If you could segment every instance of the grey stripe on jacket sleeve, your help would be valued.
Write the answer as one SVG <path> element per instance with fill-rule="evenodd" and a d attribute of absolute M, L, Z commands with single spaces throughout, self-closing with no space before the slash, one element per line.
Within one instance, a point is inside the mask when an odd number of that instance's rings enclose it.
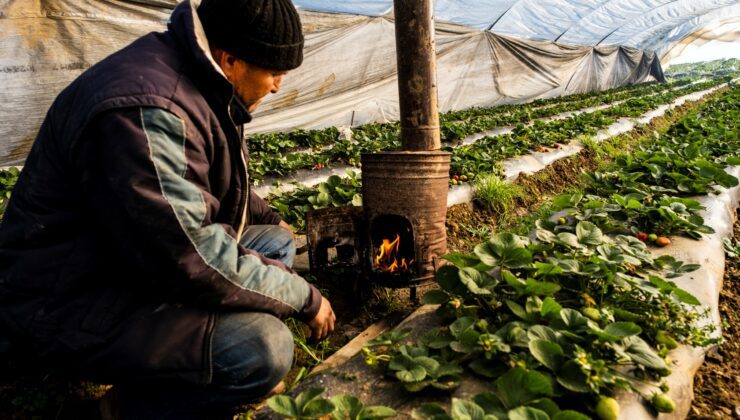
<path fill-rule="evenodd" d="M 185 149 L 187 140 L 184 121 L 172 113 L 160 108 L 141 108 L 141 123 L 149 145 L 151 158 L 154 165 L 163 195 L 171 207 L 181 228 L 205 264 L 220 274 L 226 280 L 243 290 L 259 294 L 278 301 L 292 308 L 296 311 L 300 311 L 310 296 L 311 290 L 307 282 L 299 276 L 285 271 L 277 267 L 263 264 L 258 257 L 250 255 L 239 256 L 238 243 L 218 224 L 203 225 L 206 215 L 206 206 L 203 194 L 199 187 L 185 178 L 187 167 Z"/>

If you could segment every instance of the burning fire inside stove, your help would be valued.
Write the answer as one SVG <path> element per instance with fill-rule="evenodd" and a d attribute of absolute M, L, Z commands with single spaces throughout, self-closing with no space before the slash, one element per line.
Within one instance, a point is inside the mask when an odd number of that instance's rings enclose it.
<path fill-rule="evenodd" d="M 370 225 L 370 245 L 367 256 L 373 272 L 381 275 L 390 274 L 402 277 L 416 273 L 415 260 L 414 237 L 412 225 L 409 220 L 399 215 L 383 214 L 374 218 Z"/>
<path fill-rule="evenodd" d="M 407 262 L 405 257 L 401 257 L 399 262 L 399 253 L 401 238 L 399 234 L 396 234 L 395 240 L 386 239 L 382 239 L 382 243 L 375 252 L 374 258 L 375 264 L 375 268 L 380 271 L 391 272 L 411 272 L 409 265 L 413 263 L 413 259 Z"/>

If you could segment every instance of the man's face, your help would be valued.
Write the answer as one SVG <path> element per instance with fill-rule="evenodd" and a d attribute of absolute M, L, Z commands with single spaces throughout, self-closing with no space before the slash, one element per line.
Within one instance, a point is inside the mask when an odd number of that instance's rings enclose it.
<path fill-rule="evenodd" d="M 255 112 L 262 99 L 270 93 L 278 93 L 283 77 L 287 72 L 267 69 L 245 62 L 245 61 L 229 55 L 220 63 L 225 75 L 234 87 L 236 94 L 245 105 L 250 113 Z"/>

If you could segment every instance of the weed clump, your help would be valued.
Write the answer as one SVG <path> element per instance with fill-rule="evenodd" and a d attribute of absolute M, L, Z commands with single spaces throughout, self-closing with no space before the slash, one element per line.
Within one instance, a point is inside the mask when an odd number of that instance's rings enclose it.
<path fill-rule="evenodd" d="M 511 210 L 514 208 L 515 200 L 522 196 L 522 189 L 517 185 L 508 183 L 500 178 L 496 175 L 486 175 L 475 178 L 474 186 L 474 199 L 477 204 L 496 214 L 500 224 L 512 218 Z"/>

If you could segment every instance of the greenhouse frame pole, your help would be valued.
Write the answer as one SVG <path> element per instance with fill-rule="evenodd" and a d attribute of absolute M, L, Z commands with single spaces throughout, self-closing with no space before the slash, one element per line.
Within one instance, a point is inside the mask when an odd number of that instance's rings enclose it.
<path fill-rule="evenodd" d="M 441 147 L 438 104 L 436 70 L 435 35 L 433 17 L 433 0 L 394 0 L 395 27 L 400 117 L 402 150 L 414 151 L 437 150 Z"/>

